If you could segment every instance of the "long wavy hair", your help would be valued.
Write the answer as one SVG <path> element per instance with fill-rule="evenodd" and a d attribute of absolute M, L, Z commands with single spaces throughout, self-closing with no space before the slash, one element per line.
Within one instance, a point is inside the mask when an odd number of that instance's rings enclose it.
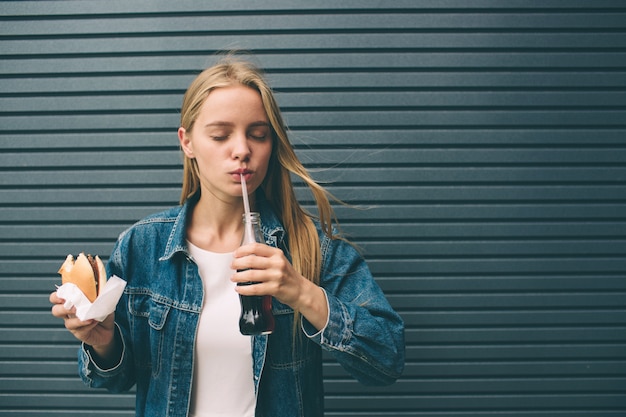
<path fill-rule="evenodd" d="M 296 155 L 288 137 L 287 130 L 272 91 L 261 70 L 251 63 L 234 56 L 227 56 L 218 63 L 199 74 L 189 87 L 184 96 L 181 111 L 180 125 L 187 131 L 191 131 L 198 117 L 200 108 L 213 89 L 235 85 L 242 85 L 256 90 L 261 96 L 264 108 L 270 122 L 273 144 L 267 174 L 260 186 L 286 230 L 288 247 L 293 267 L 306 278 L 318 284 L 321 270 L 321 253 L 319 237 L 312 219 L 313 215 L 305 210 L 297 201 L 290 174 L 294 174 L 303 180 L 310 190 L 316 202 L 319 220 L 323 231 L 328 237 L 333 238 L 333 225 L 337 221 L 329 200 L 330 194 L 311 177 Z M 200 191 L 199 173 L 196 161 L 183 155 L 184 165 L 181 204 Z"/>

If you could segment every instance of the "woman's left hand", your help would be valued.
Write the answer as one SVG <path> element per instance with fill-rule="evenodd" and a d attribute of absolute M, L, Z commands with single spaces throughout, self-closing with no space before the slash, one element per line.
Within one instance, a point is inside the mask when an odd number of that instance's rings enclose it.
<path fill-rule="evenodd" d="M 255 285 L 237 286 L 236 290 L 240 295 L 249 296 L 271 295 L 281 302 L 300 312 L 313 326 L 320 330 L 325 326 L 328 318 L 328 307 L 325 293 L 321 288 L 298 273 L 287 259 L 282 250 L 264 244 L 254 243 L 239 247 L 234 253 L 232 268 L 237 271 L 230 280 L 237 283 L 255 282 Z"/>

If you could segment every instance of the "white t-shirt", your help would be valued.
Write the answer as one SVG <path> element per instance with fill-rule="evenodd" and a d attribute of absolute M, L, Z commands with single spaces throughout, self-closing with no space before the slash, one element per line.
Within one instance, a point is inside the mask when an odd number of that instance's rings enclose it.
<path fill-rule="evenodd" d="M 230 267 L 233 258 L 232 253 L 215 253 L 201 249 L 188 242 L 190 253 L 198 266 L 204 289 L 204 304 L 200 317 L 196 340 L 190 416 L 195 417 L 254 417 L 256 400 L 254 392 L 251 337 L 240 334 L 238 323 L 241 309 L 238 295 L 235 291 L 235 283 L 231 282 L 230 278 L 234 272 Z"/>

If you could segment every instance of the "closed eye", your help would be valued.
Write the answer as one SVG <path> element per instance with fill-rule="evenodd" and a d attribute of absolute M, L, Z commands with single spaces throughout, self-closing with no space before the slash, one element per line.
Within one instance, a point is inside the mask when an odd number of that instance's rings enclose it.
<path fill-rule="evenodd" d="M 258 122 L 252 123 L 249 127 L 247 131 L 248 132 L 248 136 L 254 140 L 259 141 L 264 141 L 268 138 L 270 130 L 270 125 L 266 122 L 260 121 Z"/>

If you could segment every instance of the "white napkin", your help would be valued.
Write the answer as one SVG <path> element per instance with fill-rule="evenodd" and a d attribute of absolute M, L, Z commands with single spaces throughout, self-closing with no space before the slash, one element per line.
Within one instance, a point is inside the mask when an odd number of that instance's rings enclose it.
<path fill-rule="evenodd" d="M 94 319 L 101 322 L 110 314 L 114 312 L 117 304 L 122 295 L 127 282 L 114 275 L 106 282 L 95 301 L 92 304 L 79 288 L 74 283 L 67 283 L 57 288 L 56 292 L 59 297 L 66 300 L 64 307 L 68 309 L 76 306 L 76 317 L 83 321 Z"/>

